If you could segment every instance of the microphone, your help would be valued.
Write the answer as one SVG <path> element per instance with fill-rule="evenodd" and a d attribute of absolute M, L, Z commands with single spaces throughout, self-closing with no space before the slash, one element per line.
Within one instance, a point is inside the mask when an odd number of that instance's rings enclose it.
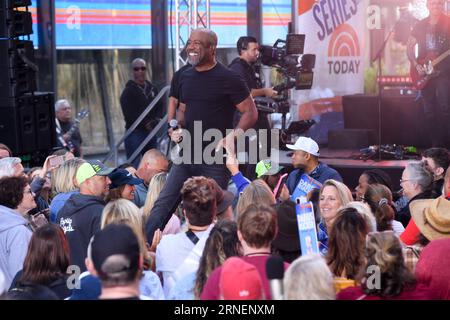
<path fill-rule="evenodd" d="M 181 128 L 179 126 L 178 124 L 178 121 L 175 119 L 171 119 L 169 122 L 169 127 L 173 129 L 173 131 L 175 131 Z M 179 141 L 175 143 L 179 144 L 183 139 L 183 137 L 181 136 Z"/>
<path fill-rule="evenodd" d="M 283 287 L 284 267 L 284 263 L 281 257 L 273 255 L 274 256 L 270 256 L 266 262 L 266 274 L 269 281 L 270 287 L 270 291 L 272 296 L 272 300 L 283 300 L 283 295 L 284 291 Z"/>

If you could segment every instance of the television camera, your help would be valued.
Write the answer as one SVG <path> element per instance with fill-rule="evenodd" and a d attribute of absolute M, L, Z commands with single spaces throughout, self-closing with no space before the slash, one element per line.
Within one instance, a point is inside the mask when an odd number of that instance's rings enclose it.
<path fill-rule="evenodd" d="M 265 112 L 276 112 L 282 114 L 281 142 L 285 144 L 291 134 L 302 134 L 308 130 L 315 122 L 312 120 L 305 120 L 292 122 L 288 130 L 286 130 L 286 114 L 290 112 L 289 93 L 289 89 L 302 90 L 312 89 L 313 79 L 316 56 L 313 54 L 304 54 L 305 34 L 287 34 L 286 40 L 278 39 L 273 46 L 260 46 L 260 60 L 261 64 L 276 68 L 276 70 L 282 77 L 282 82 L 273 88 L 279 95 L 272 99 L 268 98 L 259 98 L 254 100 L 259 110 Z"/>

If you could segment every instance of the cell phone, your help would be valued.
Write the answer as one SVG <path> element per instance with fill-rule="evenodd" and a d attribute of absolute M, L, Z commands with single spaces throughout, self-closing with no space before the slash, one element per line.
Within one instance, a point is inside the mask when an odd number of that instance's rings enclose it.
<path fill-rule="evenodd" d="M 288 177 L 288 173 L 285 173 L 280 177 L 276 186 L 273 192 L 275 196 L 275 199 L 278 199 L 281 193 L 283 186 L 286 182 Z"/>
<path fill-rule="evenodd" d="M 51 167 L 53 167 L 60 166 L 65 160 L 65 156 L 61 155 L 62 156 L 58 156 L 50 159 L 49 162 Z"/>

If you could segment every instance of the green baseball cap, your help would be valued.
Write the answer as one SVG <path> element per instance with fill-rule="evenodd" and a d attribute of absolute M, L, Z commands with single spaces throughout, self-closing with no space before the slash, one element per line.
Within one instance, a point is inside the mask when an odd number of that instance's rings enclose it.
<path fill-rule="evenodd" d="M 255 171 L 257 175 L 257 179 L 264 175 L 274 175 L 280 172 L 285 167 L 280 166 L 276 163 L 269 159 L 265 159 L 260 161 L 259 161 L 256 166 L 256 170 Z"/>
<path fill-rule="evenodd" d="M 79 185 L 81 184 L 88 179 L 96 175 L 105 176 L 106 176 L 112 172 L 114 168 L 109 168 L 104 165 L 104 164 L 97 160 L 93 161 L 90 161 L 82 164 L 78 169 L 76 175 L 76 179 Z"/>

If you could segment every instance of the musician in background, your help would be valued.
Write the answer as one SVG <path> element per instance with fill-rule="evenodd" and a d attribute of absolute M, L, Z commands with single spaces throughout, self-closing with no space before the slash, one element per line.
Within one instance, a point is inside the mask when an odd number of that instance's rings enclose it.
<path fill-rule="evenodd" d="M 450 49 L 450 17 L 444 14 L 444 0 L 428 0 L 427 5 L 429 12 L 429 16 L 416 24 L 412 31 L 407 43 L 407 52 L 412 68 L 415 68 L 420 75 L 426 75 L 426 67 L 421 63 L 431 61 L 443 54 Z M 448 57 L 435 67 L 439 73 L 436 77 L 432 78 L 421 92 L 423 98 L 426 127 L 432 142 L 432 147 L 450 147 L 450 58 Z M 416 58 L 416 44 L 418 47 L 418 55 Z"/>
<path fill-rule="evenodd" d="M 68 100 L 64 99 L 59 99 L 55 104 L 56 127 L 57 135 L 57 144 L 59 147 L 63 147 L 70 151 L 77 157 L 82 157 L 82 150 L 81 146 L 82 142 L 82 138 L 78 127 L 73 120 L 72 109 L 71 105 Z"/>
<path fill-rule="evenodd" d="M 271 98 L 277 95 L 277 91 L 273 90 L 273 88 L 262 88 L 262 84 L 260 80 L 259 71 L 255 66 L 259 56 L 259 45 L 255 37 L 249 36 L 243 36 L 238 39 L 237 46 L 239 57 L 236 58 L 230 63 L 229 68 L 234 71 L 237 72 L 246 83 L 251 92 L 251 97 L 266 97 Z M 266 154 L 270 155 L 270 131 L 271 127 L 268 118 L 268 114 L 258 109 L 258 119 L 253 128 L 257 130 L 262 129 L 266 129 L 268 133 L 267 138 L 268 146 L 262 146 L 269 149 Z M 255 169 L 257 164 L 251 164 L 249 165 L 244 165 L 242 169 L 244 175 L 248 178 L 252 180 L 256 177 Z M 236 110 L 234 120 L 234 124 L 238 123 L 241 115 L 239 111 Z M 260 160 L 258 156 L 258 162 Z"/>

